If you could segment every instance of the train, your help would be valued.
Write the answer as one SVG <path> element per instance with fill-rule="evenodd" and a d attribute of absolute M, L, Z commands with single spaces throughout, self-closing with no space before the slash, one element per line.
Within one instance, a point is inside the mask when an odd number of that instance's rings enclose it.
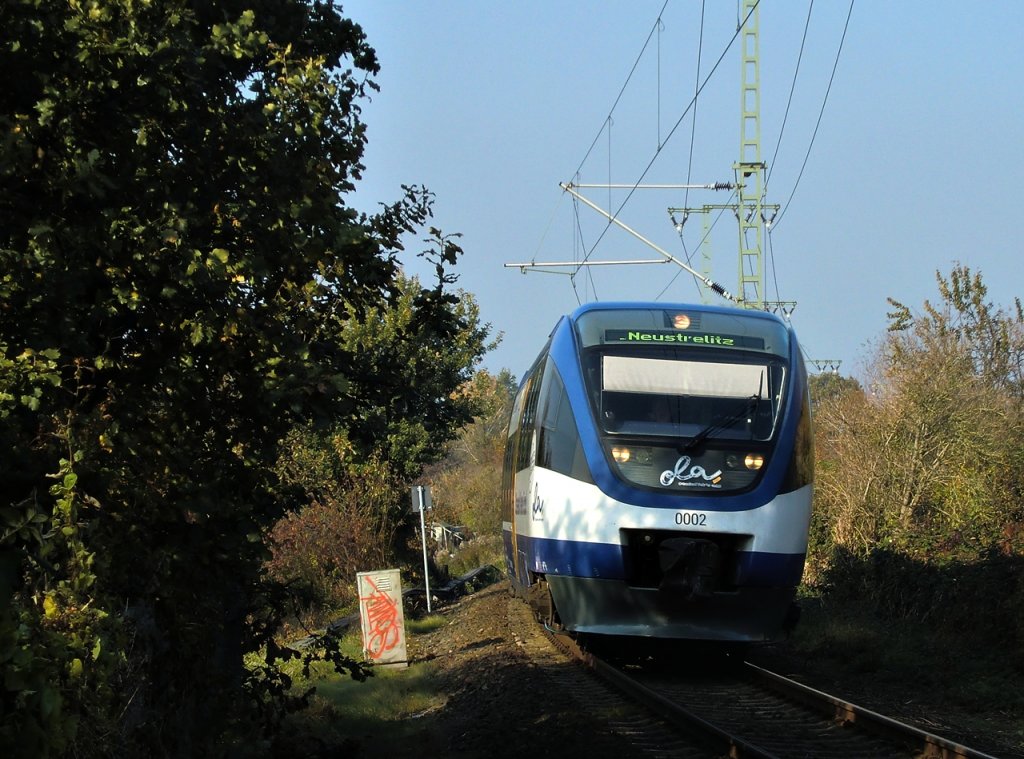
<path fill-rule="evenodd" d="M 751 309 L 704 305 L 622 302 L 585 304 L 560 319 L 519 385 L 510 410 L 501 486 L 503 543 L 511 591 L 525 599 L 545 624 L 574 633 L 747 644 L 772 640 L 794 623 L 795 597 L 806 559 L 814 475 L 813 434 L 807 372 L 792 324 L 773 314 Z"/>

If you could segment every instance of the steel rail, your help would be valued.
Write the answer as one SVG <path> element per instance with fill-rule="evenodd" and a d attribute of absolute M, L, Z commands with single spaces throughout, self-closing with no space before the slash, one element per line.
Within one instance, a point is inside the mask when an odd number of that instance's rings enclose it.
<path fill-rule="evenodd" d="M 903 743 L 909 749 L 921 752 L 923 756 L 945 759 L 998 759 L 993 756 L 970 748 L 836 697 L 748 662 L 743 663 L 752 675 L 783 695 L 815 710 L 824 715 L 830 715 L 842 723 L 867 730 L 887 740 Z"/>
<path fill-rule="evenodd" d="M 998 759 L 991 755 L 971 748 L 828 694 L 748 662 L 743 662 L 737 684 L 751 684 L 821 716 L 829 722 L 850 728 L 883 741 L 911 755 L 931 759 Z M 551 642 L 567 655 L 590 669 L 596 676 L 614 687 L 627 697 L 665 720 L 667 724 L 705 743 L 720 755 L 735 758 L 778 759 L 778 755 L 740 736 L 735 728 L 725 728 L 702 716 L 581 647 L 571 636 L 545 627 L 545 631 Z"/>
<path fill-rule="evenodd" d="M 696 730 L 698 737 L 710 743 L 717 752 L 722 752 L 731 759 L 780 759 L 776 755 L 768 752 L 710 722 L 653 690 L 589 652 L 583 650 L 569 635 L 552 631 L 545 627 L 549 639 L 566 654 L 590 669 L 600 678 L 614 686 L 629 698 L 639 703 L 664 719 L 673 727 L 681 728 L 685 731 Z"/>

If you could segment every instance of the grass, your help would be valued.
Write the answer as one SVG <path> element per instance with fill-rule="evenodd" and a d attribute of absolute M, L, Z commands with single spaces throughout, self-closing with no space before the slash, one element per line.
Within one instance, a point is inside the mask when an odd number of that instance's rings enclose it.
<path fill-rule="evenodd" d="M 335 673 L 329 664 L 314 664 L 309 680 L 302 677 L 300 664 L 290 661 L 284 669 L 293 679 L 292 692 L 301 693 L 313 686 L 317 690 L 307 709 L 289 716 L 284 730 L 297 741 L 291 748 L 310 747 L 310 753 L 322 747 L 354 749 L 358 745 L 371 745 L 373 754 L 407 756 L 411 746 L 420 745 L 425 722 L 419 719 L 444 708 L 446 697 L 437 693 L 435 664 L 421 661 L 412 663 L 407 667 L 378 667 L 373 669 L 374 676 L 361 683 Z M 459 576 L 467 571 L 502 558 L 499 542 L 492 539 L 477 539 L 468 543 L 458 553 L 450 570 L 453 576 Z M 435 614 L 417 619 L 405 616 L 407 643 L 416 636 L 425 635 L 445 625 L 445 617 Z M 343 638 L 341 648 L 343 653 L 356 660 L 364 659 L 358 626 Z"/>
<path fill-rule="evenodd" d="M 395 755 L 408 750 L 410 743 L 420 731 L 419 718 L 445 706 L 445 698 L 436 693 L 435 666 L 430 662 L 415 662 L 407 666 L 373 668 L 373 676 L 363 683 L 338 675 L 327 665 L 315 666 L 310 680 L 303 679 L 298 671 L 289 673 L 295 678 L 293 689 L 300 692 L 310 687 L 317 688 L 308 709 L 290 716 L 288 722 L 289 732 L 303 736 L 305 741 L 320 745 L 341 746 L 372 741 L 374 754 Z M 418 620 L 406 619 L 407 638 L 428 633 L 446 624 L 443 616 L 432 615 Z M 363 659 L 360 635 L 358 630 L 345 636 L 342 642 L 342 651 L 354 659 Z"/>
<path fill-rule="evenodd" d="M 426 634 L 442 627 L 445 623 L 444 617 L 440 615 L 432 615 L 416 620 L 410 619 L 406 619 L 406 627 L 408 635 L 417 635 Z"/>
<path fill-rule="evenodd" d="M 1024 710 L 1024 692 L 1017 688 L 1007 690 L 1021 675 L 1007 660 L 1007 652 L 977 640 L 967 631 L 937 630 L 930 625 L 906 620 L 882 620 L 868 606 L 851 602 L 835 605 L 811 596 L 802 600 L 804 614 L 789 644 L 794 650 L 838 672 L 860 673 L 895 683 L 912 682 L 918 687 L 942 688 L 964 706 L 980 710 L 1010 707 Z M 988 699 L 990 692 L 998 695 L 994 703 Z"/>
<path fill-rule="evenodd" d="M 437 695 L 433 679 L 434 669 L 430 663 L 421 663 L 402 670 L 377 669 L 373 678 L 362 684 L 336 676 L 315 683 L 317 690 L 309 708 L 289 718 L 290 727 L 317 742 L 337 746 L 345 743 L 372 740 L 375 754 L 395 755 L 406 749 L 420 729 L 416 719 L 444 706 L 444 698 Z"/>

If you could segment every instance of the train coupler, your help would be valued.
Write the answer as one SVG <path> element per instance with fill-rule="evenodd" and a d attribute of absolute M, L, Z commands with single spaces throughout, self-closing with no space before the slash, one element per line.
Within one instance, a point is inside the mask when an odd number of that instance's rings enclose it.
<path fill-rule="evenodd" d="M 711 541 L 698 538 L 670 538 L 661 542 L 658 548 L 658 559 L 662 574 L 659 590 L 681 597 L 685 600 L 690 601 L 711 597 L 715 590 L 715 577 L 718 571 L 719 561 L 719 550 L 717 545 Z"/>

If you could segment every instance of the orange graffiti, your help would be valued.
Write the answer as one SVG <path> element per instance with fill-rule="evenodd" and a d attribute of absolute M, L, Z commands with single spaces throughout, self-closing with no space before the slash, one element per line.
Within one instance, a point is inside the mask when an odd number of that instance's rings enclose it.
<path fill-rule="evenodd" d="M 373 591 L 372 595 L 359 599 L 366 604 L 369 639 L 365 644 L 367 652 L 371 659 L 380 659 L 384 653 L 393 649 L 399 643 L 401 630 L 398 620 L 398 604 L 386 593 L 379 590 L 371 578 L 366 578 Z"/>

